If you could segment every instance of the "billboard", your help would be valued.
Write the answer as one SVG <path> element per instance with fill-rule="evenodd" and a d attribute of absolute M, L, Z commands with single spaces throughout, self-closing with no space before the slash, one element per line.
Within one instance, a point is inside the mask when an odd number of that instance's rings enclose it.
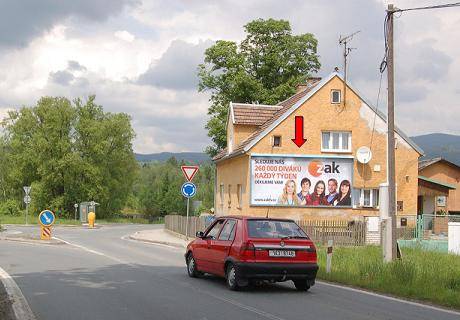
<path fill-rule="evenodd" d="M 250 173 L 251 177 L 251 195 L 250 204 L 256 206 L 283 206 L 306 207 L 352 207 L 352 190 L 353 158 L 313 157 L 300 157 L 271 155 L 269 156 L 252 156 Z"/>

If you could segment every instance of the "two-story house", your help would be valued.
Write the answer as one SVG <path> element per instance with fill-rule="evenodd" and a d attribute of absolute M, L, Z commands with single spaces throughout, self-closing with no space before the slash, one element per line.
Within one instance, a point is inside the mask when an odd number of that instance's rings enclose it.
<path fill-rule="evenodd" d="M 378 216 L 379 185 L 387 181 L 386 159 L 387 153 L 386 118 L 382 113 L 365 100 L 350 85 L 346 85 L 339 74 L 333 73 L 324 79 L 312 78 L 304 85 L 298 87 L 296 94 L 276 105 L 230 103 L 227 124 L 227 148 L 213 158 L 216 165 L 215 208 L 217 215 L 236 214 L 277 217 L 287 217 L 295 219 L 352 219 L 358 216 Z M 418 159 L 424 152 L 400 130 L 395 129 L 396 174 L 397 186 L 398 215 L 417 215 Z M 357 150 L 365 154 L 357 157 Z"/>

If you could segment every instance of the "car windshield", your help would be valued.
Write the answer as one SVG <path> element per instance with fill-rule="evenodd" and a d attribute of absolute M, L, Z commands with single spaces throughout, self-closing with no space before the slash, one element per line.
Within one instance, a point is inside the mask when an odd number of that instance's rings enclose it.
<path fill-rule="evenodd" d="M 247 220 L 247 222 L 249 237 L 254 238 L 308 238 L 307 234 L 293 221 L 271 220 L 254 220 L 250 219 L 252 220 Z"/>

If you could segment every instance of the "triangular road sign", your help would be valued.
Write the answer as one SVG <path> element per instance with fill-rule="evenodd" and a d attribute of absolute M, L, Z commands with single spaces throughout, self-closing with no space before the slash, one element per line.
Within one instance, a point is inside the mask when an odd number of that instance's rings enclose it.
<path fill-rule="evenodd" d="M 193 178 L 197 172 L 199 168 L 199 166 L 181 166 L 181 169 L 184 175 L 188 181 L 192 181 Z"/>

